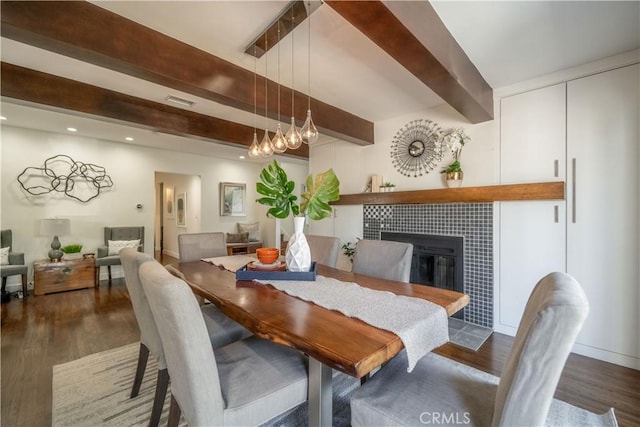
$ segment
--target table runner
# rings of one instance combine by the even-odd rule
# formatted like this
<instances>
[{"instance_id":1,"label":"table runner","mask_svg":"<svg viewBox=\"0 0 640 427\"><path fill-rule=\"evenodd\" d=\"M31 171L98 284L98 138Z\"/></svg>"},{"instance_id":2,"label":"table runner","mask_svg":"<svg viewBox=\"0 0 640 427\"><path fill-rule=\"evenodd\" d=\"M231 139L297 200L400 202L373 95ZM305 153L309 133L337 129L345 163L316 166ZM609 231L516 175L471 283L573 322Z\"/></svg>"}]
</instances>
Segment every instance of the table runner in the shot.
<instances>
[{"instance_id":1,"label":"table runner","mask_svg":"<svg viewBox=\"0 0 640 427\"><path fill-rule=\"evenodd\" d=\"M412 371L418 361L426 354L449 341L448 328L448 317L444 308L434 303L418 298L396 295L390 292L370 289L354 283L340 281L336 279L318 275L315 282L306 281L256 280L257 282L270 285L290 295L316 304L325 308L338 311L347 316L359 319L373 326L392 332L400 337L406 349L408 358L408 372Z\"/></svg>"},{"instance_id":2,"label":"table runner","mask_svg":"<svg viewBox=\"0 0 640 427\"><path fill-rule=\"evenodd\" d=\"M258 259L254 256L244 255L233 255L229 256L225 256L208 258L203 258L200 260L211 263L217 266L222 266L226 270L230 271L235 272L243 267L250 262L256 261Z\"/></svg>"}]
</instances>

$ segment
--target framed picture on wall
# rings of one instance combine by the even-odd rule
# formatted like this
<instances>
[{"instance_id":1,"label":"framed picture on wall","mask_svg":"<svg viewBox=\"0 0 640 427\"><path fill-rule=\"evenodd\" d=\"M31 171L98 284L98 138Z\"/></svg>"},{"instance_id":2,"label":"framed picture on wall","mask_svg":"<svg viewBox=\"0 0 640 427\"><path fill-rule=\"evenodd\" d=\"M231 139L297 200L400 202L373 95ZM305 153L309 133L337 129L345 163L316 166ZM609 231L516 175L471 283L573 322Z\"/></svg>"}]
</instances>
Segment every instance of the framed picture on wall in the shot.
<instances>
[{"instance_id":1,"label":"framed picture on wall","mask_svg":"<svg viewBox=\"0 0 640 427\"><path fill-rule=\"evenodd\" d=\"M174 186L165 186L165 218L170 219L175 218L175 209L174 190Z\"/></svg>"},{"instance_id":2,"label":"framed picture on wall","mask_svg":"<svg viewBox=\"0 0 640 427\"><path fill-rule=\"evenodd\" d=\"M246 216L245 208L246 202L246 184L242 183L234 183L220 182L220 216Z\"/></svg>"},{"instance_id":3,"label":"framed picture on wall","mask_svg":"<svg viewBox=\"0 0 640 427\"><path fill-rule=\"evenodd\" d=\"M187 212L186 197L186 193L178 193L176 196L175 211L176 209L176 226L186 228L186 218Z\"/></svg>"}]
</instances>

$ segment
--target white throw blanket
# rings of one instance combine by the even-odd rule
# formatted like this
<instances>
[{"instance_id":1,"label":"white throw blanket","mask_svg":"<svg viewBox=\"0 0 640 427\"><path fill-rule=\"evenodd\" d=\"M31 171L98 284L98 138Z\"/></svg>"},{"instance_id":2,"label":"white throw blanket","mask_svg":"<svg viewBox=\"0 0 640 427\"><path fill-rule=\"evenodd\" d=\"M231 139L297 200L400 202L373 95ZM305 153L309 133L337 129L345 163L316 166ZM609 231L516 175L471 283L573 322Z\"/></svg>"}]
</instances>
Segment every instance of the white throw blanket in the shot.
<instances>
[{"instance_id":1,"label":"white throw blanket","mask_svg":"<svg viewBox=\"0 0 640 427\"><path fill-rule=\"evenodd\" d=\"M338 311L347 316L357 318L371 325L394 333L400 337L406 349L408 358L408 372L412 371L419 359L436 348L448 342L448 317L444 307L419 298L396 295L390 292L374 290L350 283L318 275L315 281L285 281L277 280L263 281L255 280L258 282L271 285L277 289L296 297L316 304L325 308Z\"/></svg>"}]
</instances>

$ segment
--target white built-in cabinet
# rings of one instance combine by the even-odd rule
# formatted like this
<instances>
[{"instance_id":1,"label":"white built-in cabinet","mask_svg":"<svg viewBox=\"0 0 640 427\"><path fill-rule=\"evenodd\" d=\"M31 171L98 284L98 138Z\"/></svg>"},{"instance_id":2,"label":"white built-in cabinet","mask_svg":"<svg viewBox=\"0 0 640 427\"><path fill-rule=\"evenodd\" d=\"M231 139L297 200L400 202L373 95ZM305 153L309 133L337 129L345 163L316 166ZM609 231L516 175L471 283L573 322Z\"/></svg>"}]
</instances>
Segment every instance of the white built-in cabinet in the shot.
<instances>
[{"instance_id":1,"label":"white built-in cabinet","mask_svg":"<svg viewBox=\"0 0 640 427\"><path fill-rule=\"evenodd\" d=\"M640 220L639 196L640 190L640 149L639 119L640 71L638 64L567 82L567 159L568 163L567 192L567 271L577 279L585 290L590 303L590 314L577 341L597 352L606 351L613 362L630 365L640 369L640 252L639 248Z\"/></svg>"},{"instance_id":2,"label":"white built-in cabinet","mask_svg":"<svg viewBox=\"0 0 640 427\"><path fill-rule=\"evenodd\" d=\"M503 98L501 102L501 184L561 179L566 182L566 203L548 202L501 202L499 208L499 276L496 299L496 330L514 333L530 291L540 277L553 270L566 271L577 279L587 294L591 309L575 348L581 354L640 369L640 248L640 178L639 89L640 71L637 64L565 82L561 84ZM559 158L557 169L553 162Z\"/></svg>"},{"instance_id":3,"label":"white built-in cabinet","mask_svg":"<svg viewBox=\"0 0 640 427\"><path fill-rule=\"evenodd\" d=\"M565 201L517 201L499 203L499 288L496 294L497 304L495 326L497 330L514 334L520 321L528 297L538 280L550 271L565 271ZM503 98L500 104L501 141L500 150L500 180L504 184L565 180L566 84L552 86Z\"/></svg>"}]
</instances>

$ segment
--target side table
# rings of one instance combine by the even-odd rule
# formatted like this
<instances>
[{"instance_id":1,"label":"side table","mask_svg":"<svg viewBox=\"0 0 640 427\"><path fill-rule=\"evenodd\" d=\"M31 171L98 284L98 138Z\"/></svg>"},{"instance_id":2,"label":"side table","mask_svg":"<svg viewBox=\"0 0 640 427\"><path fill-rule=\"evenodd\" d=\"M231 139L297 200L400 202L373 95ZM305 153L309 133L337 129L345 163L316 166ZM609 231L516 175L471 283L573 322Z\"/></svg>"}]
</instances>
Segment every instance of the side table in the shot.
<instances>
[{"instance_id":1,"label":"side table","mask_svg":"<svg viewBox=\"0 0 640 427\"><path fill-rule=\"evenodd\" d=\"M228 255L232 255L247 254L255 253L257 248L262 248L262 242L251 242L247 243L227 243L227 251Z\"/></svg>"},{"instance_id":2,"label":"side table","mask_svg":"<svg viewBox=\"0 0 640 427\"><path fill-rule=\"evenodd\" d=\"M62 260L57 262L53 262L48 259L36 261L34 263L34 295L40 295L56 292L86 288L91 288L96 286L95 279L95 259L92 257L68 260Z\"/></svg>"}]
</instances>

